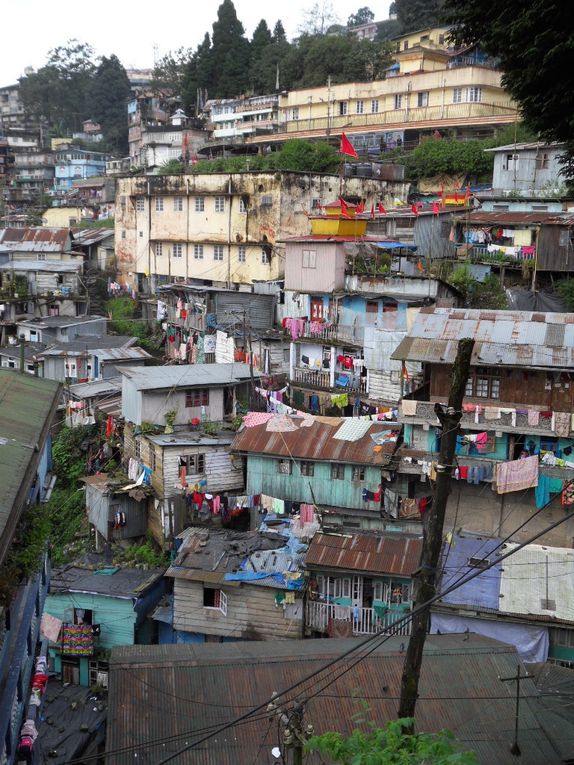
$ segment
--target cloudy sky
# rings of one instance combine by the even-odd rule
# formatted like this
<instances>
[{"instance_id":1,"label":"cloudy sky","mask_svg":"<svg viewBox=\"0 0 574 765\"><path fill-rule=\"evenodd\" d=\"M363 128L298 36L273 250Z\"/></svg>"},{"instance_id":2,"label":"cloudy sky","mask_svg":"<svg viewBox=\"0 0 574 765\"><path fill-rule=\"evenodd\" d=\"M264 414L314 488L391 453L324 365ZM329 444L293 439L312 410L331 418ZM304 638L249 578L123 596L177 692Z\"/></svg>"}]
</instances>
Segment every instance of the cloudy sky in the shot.
<instances>
[{"instance_id":1,"label":"cloudy sky","mask_svg":"<svg viewBox=\"0 0 574 765\"><path fill-rule=\"evenodd\" d=\"M99 55L116 54L126 67L148 68L153 66L155 50L160 57L169 51L182 47L196 47L216 19L220 0L179 0L163 3L152 3L148 0L99 0L95 3L73 3L66 0L52 7L40 0L9 0L10 32L4 34L0 51L0 86L14 83L28 65L37 68L43 65L48 51L72 38L91 44ZM237 13L249 36L263 15L271 28L280 17L290 39L296 33L303 20L305 11L312 7L316 0L265 0L233 0ZM390 0L359 0L353 4L345 0L329 0L338 21L343 22L360 7L367 5L376 14L376 20L387 18Z\"/></svg>"}]
</instances>

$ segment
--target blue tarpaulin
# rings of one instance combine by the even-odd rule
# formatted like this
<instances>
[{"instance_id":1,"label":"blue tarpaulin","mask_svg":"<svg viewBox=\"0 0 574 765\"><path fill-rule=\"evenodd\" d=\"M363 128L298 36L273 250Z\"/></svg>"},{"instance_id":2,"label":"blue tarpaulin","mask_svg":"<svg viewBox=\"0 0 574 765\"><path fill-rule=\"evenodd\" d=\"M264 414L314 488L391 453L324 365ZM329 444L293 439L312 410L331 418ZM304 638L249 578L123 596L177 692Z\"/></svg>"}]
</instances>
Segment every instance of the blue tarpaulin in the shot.
<instances>
[{"instance_id":1,"label":"blue tarpaulin","mask_svg":"<svg viewBox=\"0 0 574 765\"><path fill-rule=\"evenodd\" d=\"M418 245L408 243L404 243L396 241L383 241L381 242L377 242L376 246L382 249L407 249L412 251L416 251Z\"/></svg>"},{"instance_id":2,"label":"blue tarpaulin","mask_svg":"<svg viewBox=\"0 0 574 765\"><path fill-rule=\"evenodd\" d=\"M279 585L289 590L298 590L303 588L304 582L304 578L302 574L296 579L287 579L282 573L276 572L263 572L241 571L233 573L226 573L224 576L224 581L242 581L246 582L255 581L266 579L273 579Z\"/></svg>"}]
</instances>

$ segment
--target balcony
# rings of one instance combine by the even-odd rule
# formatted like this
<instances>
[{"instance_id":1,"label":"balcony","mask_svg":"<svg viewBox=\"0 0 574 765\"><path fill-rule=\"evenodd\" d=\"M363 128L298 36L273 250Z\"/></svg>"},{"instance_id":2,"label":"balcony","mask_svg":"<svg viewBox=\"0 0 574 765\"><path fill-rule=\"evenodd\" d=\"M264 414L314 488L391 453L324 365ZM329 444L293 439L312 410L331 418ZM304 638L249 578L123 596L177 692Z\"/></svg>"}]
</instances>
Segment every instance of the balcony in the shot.
<instances>
[{"instance_id":1,"label":"balcony","mask_svg":"<svg viewBox=\"0 0 574 765\"><path fill-rule=\"evenodd\" d=\"M337 344L349 344L362 346L364 341L364 327L360 326L344 325L325 322L325 323L314 321L306 321L300 335L300 339L308 338L309 339L319 340L326 344L332 345Z\"/></svg>"},{"instance_id":2,"label":"balcony","mask_svg":"<svg viewBox=\"0 0 574 765\"><path fill-rule=\"evenodd\" d=\"M494 264L515 263L526 263L533 266L536 259L536 251L535 247L515 247L517 251L513 254L508 254L508 247L492 251L489 251L487 245L475 245L470 247L467 253L471 262L490 262Z\"/></svg>"},{"instance_id":3,"label":"balcony","mask_svg":"<svg viewBox=\"0 0 574 765\"><path fill-rule=\"evenodd\" d=\"M310 388L328 390L335 390L342 393L349 392L367 394L367 378L358 375L352 372L341 371L337 370L335 373L335 383L333 387L331 384L331 376L328 370L317 370L306 367L294 367L294 383L305 386Z\"/></svg>"},{"instance_id":4,"label":"balcony","mask_svg":"<svg viewBox=\"0 0 574 765\"><path fill-rule=\"evenodd\" d=\"M549 436L556 436L555 432L551 428L551 417L544 417L540 416L538 425L532 425L528 423L528 415L523 413L528 408L524 405L512 405L487 399L486 400L471 402L482 407L477 419L475 412L464 412L460 422L461 428L468 428L472 430L483 430ZM403 424L429 424L434 427L440 424L434 411L434 402L418 401L415 415L404 415L402 402L399 414L398 421ZM507 409L517 409L519 411L502 413L498 419L485 419L484 406L495 408L500 407ZM465 405L471 405L469 401L465 399Z\"/></svg>"},{"instance_id":5,"label":"balcony","mask_svg":"<svg viewBox=\"0 0 574 765\"><path fill-rule=\"evenodd\" d=\"M399 608L382 604L380 609L368 608L359 608L358 612L351 606L344 606L309 600L306 606L306 626L316 631L327 633L329 626L330 620L348 623L350 632L355 636L381 633L386 632L391 635L410 635L411 627L410 620L397 627L388 627L408 611L409 606L405 605Z\"/></svg>"},{"instance_id":6,"label":"balcony","mask_svg":"<svg viewBox=\"0 0 574 765\"><path fill-rule=\"evenodd\" d=\"M294 382L297 384L301 384L309 387L327 390L331 390L330 377L330 371L313 370L302 367L295 367L294 372Z\"/></svg>"}]
</instances>

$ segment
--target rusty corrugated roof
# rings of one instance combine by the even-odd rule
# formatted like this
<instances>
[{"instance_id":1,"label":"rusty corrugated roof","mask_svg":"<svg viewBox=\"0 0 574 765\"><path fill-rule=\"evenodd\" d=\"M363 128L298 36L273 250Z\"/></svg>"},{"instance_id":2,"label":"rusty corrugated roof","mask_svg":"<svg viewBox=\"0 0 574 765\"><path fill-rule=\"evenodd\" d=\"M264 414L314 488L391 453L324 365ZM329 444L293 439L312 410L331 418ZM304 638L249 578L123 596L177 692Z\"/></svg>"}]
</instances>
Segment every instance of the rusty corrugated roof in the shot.
<instances>
[{"instance_id":1,"label":"rusty corrugated roof","mask_svg":"<svg viewBox=\"0 0 574 765\"><path fill-rule=\"evenodd\" d=\"M31 251L48 252L53 252L64 251L70 239L70 232L68 228L29 227L27 228L7 228L0 231L0 248L5 251L20 251L27 252Z\"/></svg>"},{"instance_id":2,"label":"rusty corrugated roof","mask_svg":"<svg viewBox=\"0 0 574 765\"><path fill-rule=\"evenodd\" d=\"M350 463L383 465L387 464L389 455L393 454L397 446L396 442L386 443L377 447L371 436L390 431L400 431L400 426L395 423L384 424L373 422L367 433L361 438L355 441L339 440L332 438L346 420L333 417L333 425L315 418L313 424L287 432L267 431L267 422L253 427L243 427L237 434L233 442L231 450L236 453L259 454L270 456L288 457L312 461L324 461ZM302 418L294 416L288 418L297 425L301 424Z\"/></svg>"},{"instance_id":3,"label":"rusty corrugated roof","mask_svg":"<svg viewBox=\"0 0 574 765\"><path fill-rule=\"evenodd\" d=\"M410 576L419 566L422 544L422 537L395 537L363 533L344 533L339 534L317 533L311 542L305 560L305 565L314 568L337 569L404 576Z\"/></svg>"},{"instance_id":4,"label":"rusty corrugated roof","mask_svg":"<svg viewBox=\"0 0 574 765\"><path fill-rule=\"evenodd\" d=\"M111 652L109 684L109 724L107 729L106 756L115 765L131 765L135 758L154 764L171 755L179 765L274 765L271 749L279 744L276 720L271 724L261 713L255 720L233 727L182 754L175 754L193 741L192 731L228 723L258 704L266 705L274 691L280 692L323 668L327 662L358 645L357 639L254 642L244 641L230 643L116 647ZM417 707L417 730L427 731L451 730L465 749L476 751L481 765L515 765L516 757L510 753L514 723L516 688L514 683L501 683L499 678L513 676L520 661L514 648L480 635L428 635L425 646ZM406 637L391 637L338 679L333 673L349 667L344 661L305 685L305 724L312 724L316 734L335 730L347 735L358 726L354 715L365 712L364 703L368 704L368 718L381 725L396 719ZM544 714L532 677L520 682L520 740L522 765L556 762L556 755L540 721ZM305 765L317 765L323 761L317 754L305 754ZM309 698L323 687L327 679L335 681L324 692Z\"/></svg>"},{"instance_id":5,"label":"rusty corrugated roof","mask_svg":"<svg viewBox=\"0 0 574 765\"><path fill-rule=\"evenodd\" d=\"M563 220L559 213L542 211L538 212L488 211L482 211L471 212L468 217L468 221L470 225L477 224L490 224L494 225L499 224L533 225L544 224L551 222L562 222L568 226L571 216L566 216Z\"/></svg>"}]
</instances>

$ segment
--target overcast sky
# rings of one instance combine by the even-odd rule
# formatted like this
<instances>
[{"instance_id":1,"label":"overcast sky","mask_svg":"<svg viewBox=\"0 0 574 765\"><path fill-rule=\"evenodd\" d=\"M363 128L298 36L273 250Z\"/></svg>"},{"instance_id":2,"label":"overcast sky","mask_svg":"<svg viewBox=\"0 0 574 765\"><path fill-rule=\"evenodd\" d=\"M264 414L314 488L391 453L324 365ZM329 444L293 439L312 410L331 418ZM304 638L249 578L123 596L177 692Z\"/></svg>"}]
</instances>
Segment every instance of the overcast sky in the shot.
<instances>
[{"instance_id":1,"label":"overcast sky","mask_svg":"<svg viewBox=\"0 0 574 765\"><path fill-rule=\"evenodd\" d=\"M195 48L216 19L220 0L173 0L163 3L151 3L147 0L99 0L93 4L64 1L52 7L42 0L5 0L9 21L9 29L5 28L0 51L0 85L13 84L29 65L38 68L44 64L48 51L72 38L91 44L100 56L115 53L126 67L149 68L153 66L155 45L159 57L182 46ZM280 18L290 39L302 23L304 11L312 6L315 0L233 0L238 17L245 27L249 38L260 19L264 17L270 27ZM366 0L350 3L346 0L331 0L331 4L340 22L345 22L349 15L365 5L372 9L378 21L387 18L390 0L377 0L370 3Z\"/></svg>"}]
</instances>

